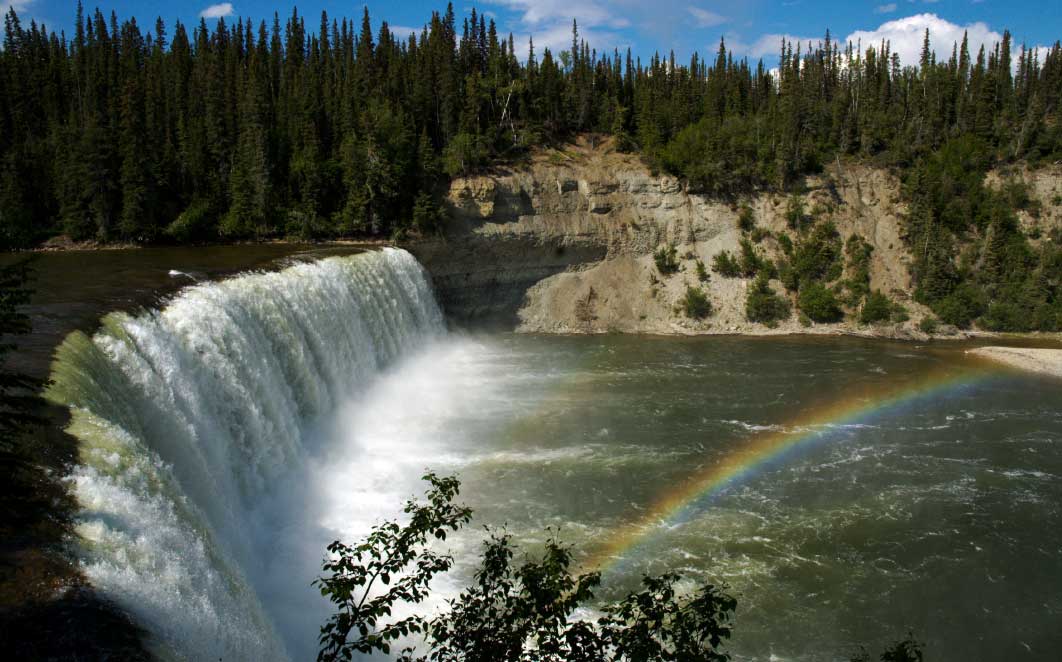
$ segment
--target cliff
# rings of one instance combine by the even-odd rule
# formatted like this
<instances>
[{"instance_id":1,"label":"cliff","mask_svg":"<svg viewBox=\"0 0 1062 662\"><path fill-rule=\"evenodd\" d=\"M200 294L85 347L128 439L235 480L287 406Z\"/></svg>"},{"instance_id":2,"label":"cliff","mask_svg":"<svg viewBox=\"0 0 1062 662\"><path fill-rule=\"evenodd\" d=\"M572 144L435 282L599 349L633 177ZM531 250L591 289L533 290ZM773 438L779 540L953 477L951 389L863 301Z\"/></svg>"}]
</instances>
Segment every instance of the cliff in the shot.
<instances>
[{"instance_id":1,"label":"cliff","mask_svg":"<svg viewBox=\"0 0 1062 662\"><path fill-rule=\"evenodd\" d=\"M596 146L584 140L565 149L538 151L526 165L453 180L447 198L451 219L443 238L415 242L409 247L432 273L441 301L451 317L459 321L494 321L527 332L576 333L618 332L664 334L743 333L860 333L903 337L918 336L917 324L929 311L912 300L908 257L900 235L904 207L897 178L883 170L856 164L832 163L820 176L808 177L804 199L819 221L833 221L843 239L859 234L873 249L869 262L871 286L905 306L911 319L903 323L864 328L851 321L803 326L796 315L772 328L745 320L745 298L750 279L724 278L714 272L704 287L715 312L704 320L692 320L675 309L689 285L699 285L695 267L698 258L710 269L713 257L721 251L739 252L738 205L692 193L675 177L651 174L637 156L614 152L607 142ZM785 215L788 195L764 192L749 200L759 227L771 232L756 248L772 260L783 254L777 236L787 231ZM652 253L667 244L676 246L682 265L678 274L663 278L656 269ZM1058 177L1036 182L1034 190L1046 196L1056 190ZM1059 220L1049 215L1029 222L1053 223ZM775 280L774 291L784 293L783 285Z\"/></svg>"}]
</instances>

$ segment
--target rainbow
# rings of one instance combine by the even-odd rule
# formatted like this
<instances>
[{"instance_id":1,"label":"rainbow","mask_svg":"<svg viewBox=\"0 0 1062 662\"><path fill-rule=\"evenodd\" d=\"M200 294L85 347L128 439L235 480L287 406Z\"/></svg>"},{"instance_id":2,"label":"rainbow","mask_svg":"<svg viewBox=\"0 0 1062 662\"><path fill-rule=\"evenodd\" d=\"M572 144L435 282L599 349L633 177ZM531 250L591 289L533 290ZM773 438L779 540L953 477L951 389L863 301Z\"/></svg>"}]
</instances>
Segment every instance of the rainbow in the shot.
<instances>
[{"instance_id":1,"label":"rainbow","mask_svg":"<svg viewBox=\"0 0 1062 662\"><path fill-rule=\"evenodd\" d=\"M656 532L689 520L725 491L754 477L768 467L779 464L797 452L806 450L834 438L847 426L870 423L899 413L909 406L955 395L998 374L986 365L964 369L938 370L886 386L879 386L850 393L840 400L809 409L783 426L754 435L723 459L701 469L673 490L663 495L647 509L646 514L617 529L583 564L584 569L606 573L630 558L636 549Z\"/></svg>"}]
</instances>

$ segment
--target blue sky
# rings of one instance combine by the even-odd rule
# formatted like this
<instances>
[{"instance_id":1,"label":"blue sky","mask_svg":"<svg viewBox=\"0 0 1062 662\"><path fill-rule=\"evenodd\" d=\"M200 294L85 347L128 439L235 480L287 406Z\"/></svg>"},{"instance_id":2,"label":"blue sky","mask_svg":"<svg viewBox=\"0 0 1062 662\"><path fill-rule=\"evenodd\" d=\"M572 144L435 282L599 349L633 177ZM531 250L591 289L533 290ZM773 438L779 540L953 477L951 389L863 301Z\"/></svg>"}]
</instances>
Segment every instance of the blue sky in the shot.
<instances>
[{"instance_id":1,"label":"blue sky","mask_svg":"<svg viewBox=\"0 0 1062 662\"><path fill-rule=\"evenodd\" d=\"M458 0L453 4L460 15L474 7L495 19L502 34L514 32L520 53L525 53L528 35L533 35L539 53L544 45L562 48L570 42L571 19L577 18L582 32L599 51L630 47L645 59L656 50L664 54L673 49L680 61L687 61L693 50L712 55L722 35L736 54L774 64L781 36L818 40L828 27L836 37L860 39L864 45L887 37L906 62L917 59L924 29L929 26L935 50L949 56L952 44L968 28L973 44L995 42L1005 27L1011 30L1017 44L1048 45L1062 38L1062 0L750 0L743 2L712 0L484 0L477 2ZM402 31L421 27L434 9L445 9L445 0L364 1L342 0L234 0L230 2L171 0L103 0L97 5L106 12L115 9L121 18L132 15L149 27L159 15L170 25L176 20L194 24L204 14L212 22L218 16L241 16L261 20L278 10L284 18L295 5L315 28L322 9L333 15L360 18L362 7L367 5L376 25L382 19ZM0 0L0 8L15 7L23 17L45 22L52 28L71 30L77 0ZM84 0L87 10L98 4L92 0Z\"/></svg>"}]
</instances>

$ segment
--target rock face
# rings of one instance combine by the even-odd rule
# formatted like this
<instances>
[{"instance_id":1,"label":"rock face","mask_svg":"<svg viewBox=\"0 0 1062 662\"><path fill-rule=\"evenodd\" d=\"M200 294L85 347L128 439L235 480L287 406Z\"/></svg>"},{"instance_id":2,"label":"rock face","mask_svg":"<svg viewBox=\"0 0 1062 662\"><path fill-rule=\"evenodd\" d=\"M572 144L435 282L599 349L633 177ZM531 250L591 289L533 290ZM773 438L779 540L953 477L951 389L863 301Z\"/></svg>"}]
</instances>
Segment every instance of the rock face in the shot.
<instances>
[{"instance_id":1,"label":"rock face","mask_svg":"<svg viewBox=\"0 0 1062 662\"><path fill-rule=\"evenodd\" d=\"M744 308L748 279L727 279L714 273L705 285L698 281L695 264L699 258L710 270L712 258L721 251L739 252L738 206L689 192L677 178L650 173L637 157L613 152L607 144L596 148L584 143L537 154L526 165L453 181L448 196L451 219L445 236L408 245L431 273L447 314L460 322L495 321L528 332L580 333L623 332L670 334L832 332L852 330L842 324L802 327L795 317L771 329L745 321ZM889 331L902 334L913 329L922 309L909 301L910 281L900 231L901 206L898 181L882 170L836 165L821 176L809 179L805 202L818 218L834 221L843 239L856 232L872 245L871 285L907 305L913 314L905 329ZM776 235L787 231L785 217L787 196L764 193L749 200L758 226ZM691 320L675 309L689 285L704 287L715 313L704 320ZM675 245L682 263L681 272L666 278L658 273L651 254L662 245ZM772 259L782 253L777 239L768 237L756 247Z\"/></svg>"}]
</instances>

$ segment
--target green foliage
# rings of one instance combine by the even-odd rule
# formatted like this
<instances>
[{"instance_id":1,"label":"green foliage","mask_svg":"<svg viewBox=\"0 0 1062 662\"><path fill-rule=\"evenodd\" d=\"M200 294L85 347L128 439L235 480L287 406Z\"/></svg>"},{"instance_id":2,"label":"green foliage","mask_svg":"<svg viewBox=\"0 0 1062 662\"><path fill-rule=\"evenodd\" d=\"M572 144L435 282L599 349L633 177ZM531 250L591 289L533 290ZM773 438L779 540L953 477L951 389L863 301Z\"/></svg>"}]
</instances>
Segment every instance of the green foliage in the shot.
<instances>
[{"instance_id":1,"label":"green foliage","mask_svg":"<svg viewBox=\"0 0 1062 662\"><path fill-rule=\"evenodd\" d=\"M759 274L749 289L746 299L746 316L749 321L772 325L789 317L790 313L790 306L788 301L773 292L769 284L769 276L765 272Z\"/></svg>"},{"instance_id":2,"label":"green foliage","mask_svg":"<svg viewBox=\"0 0 1062 662\"><path fill-rule=\"evenodd\" d=\"M844 285L848 292L847 300L850 305L854 305L863 299L870 291L870 258L874 248L863 238L853 233L845 243L845 254L847 258L847 264L848 278L844 281Z\"/></svg>"},{"instance_id":3,"label":"green foliage","mask_svg":"<svg viewBox=\"0 0 1062 662\"><path fill-rule=\"evenodd\" d=\"M840 277L843 269L841 258L842 248L839 234L832 223L824 223L818 225L808 234L800 239L791 252L788 276L783 282L789 290L801 289L804 285L816 282L831 282Z\"/></svg>"},{"instance_id":4,"label":"green foliage","mask_svg":"<svg viewBox=\"0 0 1062 662\"><path fill-rule=\"evenodd\" d=\"M720 197L732 197L739 193L754 190L772 180L771 160L765 157L764 147L757 139L757 127L762 121L758 119L734 116L726 118L721 124L716 118L705 118L680 130L663 151L662 160L665 168L687 179L690 191Z\"/></svg>"},{"instance_id":5,"label":"green foliage","mask_svg":"<svg viewBox=\"0 0 1062 662\"><path fill-rule=\"evenodd\" d=\"M487 162L488 152L481 140L477 136L466 133L460 133L448 144L443 153L442 158L443 169L448 175L455 177L468 174L482 167Z\"/></svg>"},{"instance_id":6,"label":"green foliage","mask_svg":"<svg viewBox=\"0 0 1062 662\"><path fill-rule=\"evenodd\" d=\"M725 662L730 657L719 649L729 637L737 601L722 589L706 583L683 598L675 588L681 578L674 574L643 578L643 589L598 609L603 614L593 622L575 618L578 610L591 604L601 576L597 573L571 575L572 550L550 538L541 557L517 564L510 536L494 533L484 542L481 564L472 584L450 603L450 610L429 620L418 615L391 621L391 610L399 604L418 605L428 596L430 578L450 568L453 559L433 552L427 542L432 538L442 539L471 520L471 511L453 503L460 487L456 479L425 476L431 485L424 502L409 501L405 509L410 523L403 526L391 521L375 527L364 543L351 546L336 542L329 546L330 557L322 566L326 574L315 583L336 604L338 612L321 629L319 661L350 660L357 654L390 653L393 642L409 634L423 634L428 653L416 658L412 647L401 650L398 660L521 662L527 660L662 662L668 661ZM371 591L377 581L387 588Z\"/></svg>"},{"instance_id":7,"label":"green foliage","mask_svg":"<svg viewBox=\"0 0 1062 662\"><path fill-rule=\"evenodd\" d=\"M164 230L164 234L178 243L191 243L209 240L216 235L216 229L214 225L213 210L209 200L196 199Z\"/></svg>"},{"instance_id":8,"label":"green foliage","mask_svg":"<svg viewBox=\"0 0 1062 662\"><path fill-rule=\"evenodd\" d=\"M925 316L919 323L919 329L924 333L932 335L937 332L940 323L937 318L930 316Z\"/></svg>"},{"instance_id":9,"label":"green foliage","mask_svg":"<svg viewBox=\"0 0 1062 662\"><path fill-rule=\"evenodd\" d=\"M802 196L794 194L788 198L785 214L786 224L790 229L799 230L804 229L811 219L807 214L805 208L805 202Z\"/></svg>"},{"instance_id":10,"label":"green foliage","mask_svg":"<svg viewBox=\"0 0 1062 662\"><path fill-rule=\"evenodd\" d=\"M654 253L654 261L657 268L661 275L668 276L678 272L680 266L677 254L677 250L675 246L669 244L661 247Z\"/></svg>"},{"instance_id":11,"label":"green foliage","mask_svg":"<svg viewBox=\"0 0 1062 662\"><path fill-rule=\"evenodd\" d=\"M887 296L878 291L874 290L867 295L859 314L859 322L865 325L876 324L888 321L892 318L894 310L894 305Z\"/></svg>"},{"instance_id":12,"label":"green foliage","mask_svg":"<svg viewBox=\"0 0 1062 662\"><path fill-rule=\"evenodd\" d=\"M742 276L748 278L754 277L758 272L765 268L769 269L767 261L758 254L750 241L746 238L742 238L740 242L740 247L741 251L738 260L739 271Z\"/></svg>"},{"instance_id":13,"label":"green foliage","mask_svg":"<svg viewBox=\"0 0 1062 662\"><path fill-rule=\"evenodd\" d=\"M756 227L756 221L754 212L751 206L746 203L741 206L738 219L738 228L743 232L752 232Z\"/></svg>"},{"instance_id":14,"label":"green foliage","mask_svg":"<svg viewBox=\"0 0 1062 662\"><path fill-rule=\"evenodd\" d=\"M423 192L417 195L412 214L413 227L423 235L434 233L440 231L444 225L445 215L443 211L430 193Z\"/></svg>"},{"instance_id":15,"label":"green foliage","mask_svg":"<svg viewBox=\"0 0 1062 662\"><path fill-rule=\"evenodd\" d=\"M831 323L840 321L843 317L838 300L832 291L821 283L813 282L802 288L798 297L798 305L801 311L813 321L821 323Z\"/></svg>"},{"instance_id":16,"label":"green foliage","mask_svg":"<svg viewBox=\"0 0 1062 662\"><path fill-rule=\"evenodd\" d=\"M424 478L430 485L423 503L410 499L403 508L409 522L403 525L393 520L376 525L365 541L352 547L337 540L328 546L329 557L322 565L325 574L314 582L324 596L335 605L337 611L321 629L319 660L351 660L356 652L366 655L376 652L389 654L391 644L403 636L427 631L427 622L420 616L410 616L387 623L395 606L401 604L419 604L428 597L431 579L451 568L454 559L431 550L430 540L441 540L471 520L471 509L452 503L460 488L458 480L429 473Z\"/></svg>"},{"instance_id":17,"label":"green foliage","mask_svg":"<svg viewBox=\"0 0 1062 662\"><path fill-rule=\"evenodd\" d=\"M792 240L787 233L782 233L776 236L782 251L787 255L791 255L794 247Z\"/></svg>"},{"instance_id":18,"label":"green foliage","mask_svg":"<svg viewBox=\"0 0 1062 662\"><path fill-rule=\"evenodd\" d=\"M705 292L700 288L688 286L682 301L682 307L687 317L694 319L700 320L705 318L712 314L712 305Z\"/></svg>"},{"instance_id":19,"label":"green foliage","mask_svg":"<svg viewBox=\"0 0 1062 662\"><path fill-rule=\"evenodd\" d=\"M713 270L722 276L728 278L735 278L741 275L742 269L737 260L727 251L724 250L714 256L713 261Z\"/></svg>"},{"instance_id":20,"label":"green foliage","mask_svg":"<svg viewBox=\"0 0 1062 662\"><path fill-rule=\"evenodd\" d=\"M695 264L697 277L699 282L703 283L707 283L710 279L710 275L705 266L704 262L700 259L696 259Z\"/></svg>"},{"instance_id":21,"label":"green foliage","mask_svg":"<svg viewBox=\"0 0 1062 662\"><path fill-rule=\"evenodd\" d=\"M72 40L8 13L0 64L0 239L10 246L26 246L60 230L77 239L152 241L187 236L266 237L292 231L304 236L388 235L409 230L419 195L435 192L436 175L464 175L576 137L611 133L619 151L637 147L650 166L685 177L689 190L732 200L761 189L792 190L803 178L843 155L870 157L903 170L918 162L920 176L905 178L918 201L912 206L911 247L948 241L971 225L983 232L988 218L976 177L997 156L1037 163L1062 159L1062 127L1057 100L1062 49L1049 49L1038 62L1024 49L1012 68L1009 32L995 54L975 61L956 45L959 62L928 58L917 66L899 67L879 43L853 54L832 38L804 50L785 40L776 70L733 56L722 43L714 60L697 58L687 66L655 54L644 61L600 51L575 36L572 50L525 52L475 9L463 18L451 10L425 18L425 31L399 39L382 21L323 18L316 32L295 12L269 29L250 20L166 26L159 20L154 34L98 10L77 18ZM950 246L920 252L919 278L934 301L948 295L958 282L934 283ZM198 200L209 200L216 213L210 232L160 234ZM792 198L787 216L794 229L810 224L800 198ZM1008 189L1011 207L1028 203Z\"/></svg>"}]
</instances>

